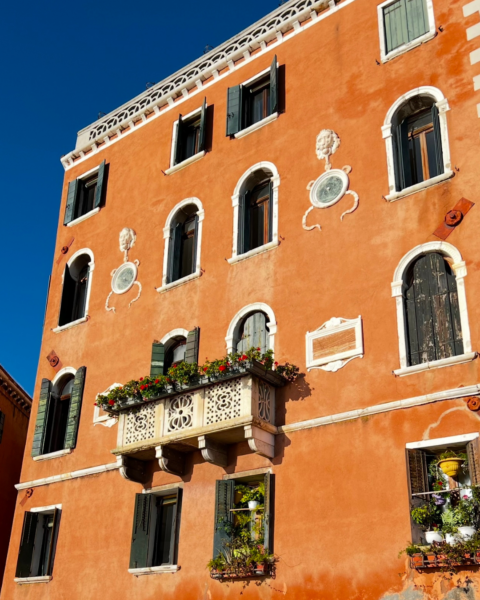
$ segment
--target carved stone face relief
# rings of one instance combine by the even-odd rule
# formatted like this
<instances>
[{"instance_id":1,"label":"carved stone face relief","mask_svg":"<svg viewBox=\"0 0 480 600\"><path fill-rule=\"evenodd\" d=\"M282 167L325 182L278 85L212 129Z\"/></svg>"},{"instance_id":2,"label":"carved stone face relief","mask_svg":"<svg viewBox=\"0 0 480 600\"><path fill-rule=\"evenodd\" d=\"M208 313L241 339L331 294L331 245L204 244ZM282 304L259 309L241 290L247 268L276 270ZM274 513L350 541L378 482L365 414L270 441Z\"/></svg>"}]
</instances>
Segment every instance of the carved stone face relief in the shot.
<instances>
[{"instance_id":1,"label":"carved stone face relief","mask_svg":"<svg viewBox=\"0 0 480 600\"><path fill-rule=\"evenodd\" d=\"M348 190L349 184L349 179L348 175L352 170L350 166L345 166L341 169L332 169L330 158L337 150L341 142L339 137L333 130L325 129L318 134L316 141L316 153L319 160L325 160L325 172L316 179L308 184L307 189L310 193L310 201L312 205L306 212L302 220L302 227L308 231L318 228L321 232L320 224L316 224L312 226L307 226L307 215L315 208L323 209L332 206L338 202L347 194L354 196L354 204L352 208L346 211L341 215L340 220L347 214L354 212L358 206L359 202L358 195L353 191Z\"/></svg>"},{"instance_id":2,"label":"carved stone face relief","mask_svg":"<svg viewBox=\"0 0 480 600\"><path fill-rule=\"evenodd\" d=\"M120 251L124 253L124 262L118 269L114 269L111 273L112 279L111 285L112 289L107 298L105 306L107 311L115 312L115 307L110 307L109 302L112 294L120 295L129 291L135 284L139 289L137 296L129 303L129 307L138 300L141 294L142 288L141 284L136 279L140 262L137 260L129 263L128 256L129 252L134 245L136 240L136 234L133 229L125 227L120 233L119 238L119 245Z\"/></svg>"}]
</instances>

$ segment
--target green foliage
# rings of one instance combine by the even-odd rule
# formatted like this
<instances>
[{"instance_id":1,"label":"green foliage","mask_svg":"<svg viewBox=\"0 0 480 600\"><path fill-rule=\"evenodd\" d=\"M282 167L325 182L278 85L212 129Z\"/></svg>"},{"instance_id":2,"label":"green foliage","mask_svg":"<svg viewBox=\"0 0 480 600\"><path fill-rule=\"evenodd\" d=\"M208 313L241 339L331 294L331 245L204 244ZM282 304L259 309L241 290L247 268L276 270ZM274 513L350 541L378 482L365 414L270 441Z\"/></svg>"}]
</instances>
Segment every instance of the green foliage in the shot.
<instances>
[{"instance_id":1,"label":"green foliage","mask_svg":"<svg viewBox=\"0 0 480 600\"><path fill-rule=\"evenodd\" d=\"M456 511L452 508L447 508L442 514L441 519L442 517L442 532L446 534L453 534L457 533L459 524L460 525Z\"/></svg>"},{"instance_id":2,"label":"green foliage","mask_svg":"<svg viewBox=\"0 0 480 600\"><path fill-rule=\"evenodd\" d=\"M398 558L401 558L402 555L405 554L409 556L413 556L414 554L421 553L423 547L410 543L406 548L401 550L398 555Z\"/></svg>"},{"instance_id":3,"label":"green foliage","mask_svg":"<svg viewBox=\"0 0 480 600\"><path fill-rule=\"evenodd\" d=\"M456 458L463 459L464 462L467 462L468 459L466 453L456 453L455 451L451 450L447 450L439 455L438 460L438 461L445 460L451 458Z\"/></svg>"},{"instance_id":4,"label":"green foliage","mask_svg":"<svg viewBox=\"0 0 480 600\"><path fill-rule=\"evenodd\" d=\"M262 481L258 486L253 487L242 484L235 486L235 491L242 493L240 504L242 508L247 506L249 501L257 501L259 505L263 505L264 499L265 490L265 486Z\"/></svg>"},{"instance_id":5,"label":"green foliage","mask_svg":"<svg viewBox=\"0 0 480 600\"><path fill-rule=\"evenodd\" d=\"M411 512L412 519L425 531L431 531L434 526L438 529L438 525L441 521L441 509L430 500L423 505L412 509Z\"/></svg>"}]
</instances>

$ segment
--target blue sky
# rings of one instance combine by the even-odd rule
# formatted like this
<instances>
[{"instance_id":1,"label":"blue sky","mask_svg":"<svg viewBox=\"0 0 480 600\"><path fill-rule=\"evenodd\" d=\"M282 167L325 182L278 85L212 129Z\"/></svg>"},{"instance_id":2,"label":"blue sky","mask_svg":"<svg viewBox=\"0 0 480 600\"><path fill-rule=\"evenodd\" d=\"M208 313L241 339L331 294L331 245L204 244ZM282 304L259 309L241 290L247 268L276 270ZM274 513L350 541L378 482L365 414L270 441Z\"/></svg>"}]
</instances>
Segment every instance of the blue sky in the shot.
<instances>
[{"instance_id":1,"label":"blue sky","mask_svg":"<svg viewBox=\"0 0 480 600\"><path fill-rule=\"evenodd\" d=\"M0 134L0 182L2 277L0 288L0 363L31 394L33 390L38 362L48 281L52 263L60 198L64 173L59 158L74 148L77 131L94 121L100 111L107 113L145 90L146 82L158 82L203 54L206 44L215 47L279 6L279 0L244 0L239 5L219 0L143 3L128 3L124 0L94 0L74 3L26 1L2 4L0 27L0 112L2 119Z\"/></svg>"}]
</instances>

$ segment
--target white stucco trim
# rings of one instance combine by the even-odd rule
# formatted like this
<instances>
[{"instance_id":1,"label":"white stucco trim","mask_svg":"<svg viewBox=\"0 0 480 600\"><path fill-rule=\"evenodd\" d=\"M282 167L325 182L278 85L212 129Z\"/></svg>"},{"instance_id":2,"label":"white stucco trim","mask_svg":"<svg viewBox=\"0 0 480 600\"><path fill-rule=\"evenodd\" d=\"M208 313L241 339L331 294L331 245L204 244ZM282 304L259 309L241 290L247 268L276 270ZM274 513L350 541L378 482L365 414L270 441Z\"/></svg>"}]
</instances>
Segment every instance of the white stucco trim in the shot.
<instances>
[{"instance_id":1,"label":"white stucco trim","mask_svg":"<svg viewBox=\"0 0 480 600\"><path fill-rule=\"evenodd\" d=\"M94 426L98 424L110 428L118 422L118 416L105 415L101 415L99 406L94 406L94 410L93 421ZM114 383L105 390L101 394L97 394L95 401L97 400L98 395L105 395L113 389L118 387L122 387L122 384L118 383Z\"/></svg>"},{"instance_id":2,"label":"white stucco trim","mask_svg":"<svg viewBox=\"0 0 480 600\"><path fill-rule=\"evenodd\" d=\"M408 43L402 45L387 53L386 50L383 9L397 0L388 0L377 6L378 25L379 31L379 36L381 55L381 61L384 63L432 39L436 36L436 28L432 0L426 0L427 15L429 26L429 31Z\"/></svg>"},{"instance_id":3,"label":"white stucco trim","mask_svg":"<svg viewBox=\"0 0 480 600\"><path fill-rule=\"evenodd\" d=\"M239 198L250 176L255 172L259 170L267 170L271 172L272 176L272 185L273 189L272 196L272 201L273 217L272 221L273 227L271 242L260 247L262 249L253 249L257 252L249 251L252 253L245 253L245 258L258 253L266 249L265 246L273 247L278 245L278 190L280 183L280 178L278 170L274 164L266 161L262 161L249 168L240 178L237 183L232 197L233 217L233 229L232 256L228 262L236 262L237 256L244 256L237 253L238 225L238 217Z\"/></svg>"},{"instance_id":4,"label":"white stucco trim","mask_svg":"<svg viewBox=\"0 0 480 600\"><path fill-rule=\"evenodd\" d=\"M14 578L14 582L20 585L32 584L39 583L48 583L54 578L51 576L37 576L39 577L18 578Z\"/></svg>"},{"instance_id":5,"label":"white stucco trim","mask_svg":"<svg viewBox=\"0 0 480 600\"><path fill-rule=\"evenodd\" d=\"M257 130L262 128L272 122L278 119L279 113L275 112L261 120L246 128L239 131L239 132L235 133L233 137L237 139L242 138Z\"/></svg>"},{"instance_id":6,"label":"white stucco trim","mask_svg":"<svg viewBox=\"0 0 480 600\"><path fill-rule=\"evenodd\" d=\"M253 256L267 252L279 246L279 241L273 241L253 249L245 253L238 255L226 260L230 264L234 264L247 259Z\"/></svg>"},{"instance_id":7,"label":"white stucco trim","mask_svg":"<svg viewBox=\"0 0 480 600\"><path fill-rule=\"evenodd\" d=\"M111 463L79 470L71 472L39 479L27 482L17 483L14 487L19 490L62 482L68 480L79 478L102 473L114 470L121 468L121 462L114 462L116 463Z\"/></svg>"},{"instance_id":8,"label":"white stucco trim","mask_svg":"<svg viewBox=\"0 0 480 600\"><path fill-rule=\"evenodd\" d=\"M55 505L50 505L42 507L35 507L30 509L30 512L43 513L47 514L52 513L53 513L55 509L57 509L61 510L62 508L62 504L53 504Z\"/></svg>"},{"instance_id":9,"label":"white stucco trim","mask_svg":"<svg viewBox=\"0 0 480 600\"><path fill-rule=\"evenodd\" d=\"M267 323L268 331L267 339L268 343L268 349L274 350L275 335L277 332L277 325L274 311L266 303L257 302L248 305L239 310L231 322L228 328L225 340L226 341L227 353L234 352L234 341L238 334L238 330L244 317L251 313L260 311L265 313L268 319Z\"/></svg>"},{"instance_id":10,"label":"white stucco trim","mask_svg":"<svg viewBox=\"0 0 480 600\"><path fill-rule=\"evenodd\" d=\"M403 189L397 192L397 191L387 195L385 198L388 201L393 202L395 201L411 195L428 188L441 183L453 177L454 177L455 173L451 170L449 170L437 176L416 184Z\"/></svg>"},{"instance_id":11,"label":"white stucco trim","mask_svg":"<svg viewBox=\"0 0 480 600\"><path fill-rule=\"evenodd\" d=\"M188 335L189 331L185 329L181 328L177 328L164 335L160 341L162 344L166 345L168 341L175 337L180 336L184 337L186 339Z\"/></svg>"},{"instance_id":12,"label":"white stucco trim","mask_svg":"<svg viewBox=\"0 0 480 600\"><path fill-rule=\"evenodd\" d=\"M61 380L64 375L69 374L73 375L74 377L76 374L77 370L72 367L64 367L56 374L52 381L52 388L56 386L59 381Z\"/></svg>"},{"instance_id":13,"label":"white stucco trim","mask_svg":"<svg viewBox=\"0 0 480 600\"><path fill-rule=\"evenodd\" d=\"M57 451L46 454L40 455L33 457L34 462L35 461L42 461L49 460L57 458L62 457L71 453L73 449L69 448L67 448Z\"/></svg>"},{"instance_id":14,"label":"white stucco trim","mask_svg":"<svg viewBox=\"0 0 480 600\"><path fill-rule=\"evenodd\" d=\"M70 268L75 260L82 255L87 254L90 258L89 267L90 265L90 271L93 271L95 267L94 255L92 251L88 248L82 248L74 253L67 262L68 267Z\"/></svg>"},{"instance_id":15,"label":"white stucco trim","mask_svg":"<svg viewBox=\"0 0 480 600\"><path fill-rule=\"evenodd\" d=\"M163 565L161 566L151 567L147 567L135 569L128 569L129 573L138 577L138 576L153 575L158 574L173 573L177 572L181 567L177 565Z\"/></svg>"},{"instance_id":16,"label":"white stucco trim","mask_svg":"<svg viewBox=\"0 0 480 600\"><path fill-rule=\"evenodd\" d=\"M414 186L397 192L395 184L395 165L393 151L392 120L395 114L400 107L411 98L417 96L428 96L434 99L439 112L439 118L444 168L444 173L439 176L443 175L446 180L453 175L451 164L446 112L450 109L447 100L439 89L431 86L422 86L407 92L397 99L388 111L382 128L382 135L385 141L386 149L389 192L385 199L392 201L434 184L428 182L436 178L418 184L419 188L413 191ZM443 180L435 181L435 184Z\"/></svg>"},{"instance_id":17,"label":"white stucco trim","mask_svg":"<svg viewBox=\"0 0 480 600\"><path fill-rule=\"evenodd\" d=\"M476 433L466 434L441 438L437 438L415 442L406 443L406 449L414 449L431 448L440 446L459 445L473 440L479 437L479 432Z\"/></svg>"},{"instance_id":18,"label":"white stucco trim","mask_svg":"<svg viewBox=\"0 0 480 600\"><path fill-rule=\"evenodd\" d=\"M52 331L55 333L59 333L66 330L71 328L88 321L88 316L86 316L66 324L62 326L55 327Z\"/></svg>"},{"instance_id":19,"label":"white stucco trim","mask_svg":"<svg viewBox=\"0 0 480 600\"><path fill-rule=\"evenodd\" d=\"M398 369L393 371L394 375L401 377L432 369L446 367L458 364L462 364L474 360L477 356L477 352L470 352L444 359L423 363L416 365Z\"/></svg>"},{"instance_id":20,"label":"white stucco trim","mask_svg":"<svg viewBox=\"0 0 480 600\"><path fill-rule=\"evenodd\" d=\"M394 373L400 375L407 374L404 369L409 369L408 373L415 372L415 368L408 366L406 342L406 326L404 310L404 293L405 289L403 279L405 271L415 258L421 255L432 252L438 252L453 259L452 270L455 274L457 285L457 291L464 350L462 362L475 358L464 358L471 353L472 349L464 280L467 274L466 264L457 248L445 241L436 241L418 245L402 257L394 273L394 278L392 284L392 297L396 299L397 325L399 344L400 369ZM430 362L430 366L420 370L431 368L447 366L456 362L452 360L449 364L434 364L444 362L443 360Z\"/></svg>"},{"instance_id":21,"label":"white stucco trim","mask_svg":"<svg viewBox=\"0 0 480 600\"><path fill-rule=\"evenodd\" d=\"M203 222L205 214L202 203L197 197L192 197L183 200L172 209L169 214L163 231L164 235L164 249L163 270L162 283L161 287L157 288L157 292L161 292L186 282L201 275L201 254L202 242ZM196 241L197 246L195 271L190 275L174 282L167 284L168 266L168 260L170 237L170 232L172 221L178 211L191 204L196 205L198 209L197 213L198 219L198 238Z\"/></svg>"},{"instance_id":22,"label":"white stucco trim","mask_svg":"<svg viewBox=\"0 0 480 600\"><path fill-rule=\"evenodd\" d=\"M191 164L199 160L204 157L206 153L205 151L201 151L179 163L171 167L165 171L166 175L170 175L185 168Z\"/></svg>"},{"instance_id":23,"label":"white stucco trim","mask_svg":"<svg viewBox=\"0 0 480 600\"><path fill-rule=\"evenodd\" d=\"M72 227L88 219L96 214L100 211L100 207L97 207L79 217L67 223L67 227Z\"/></svg>"}]
</instances>

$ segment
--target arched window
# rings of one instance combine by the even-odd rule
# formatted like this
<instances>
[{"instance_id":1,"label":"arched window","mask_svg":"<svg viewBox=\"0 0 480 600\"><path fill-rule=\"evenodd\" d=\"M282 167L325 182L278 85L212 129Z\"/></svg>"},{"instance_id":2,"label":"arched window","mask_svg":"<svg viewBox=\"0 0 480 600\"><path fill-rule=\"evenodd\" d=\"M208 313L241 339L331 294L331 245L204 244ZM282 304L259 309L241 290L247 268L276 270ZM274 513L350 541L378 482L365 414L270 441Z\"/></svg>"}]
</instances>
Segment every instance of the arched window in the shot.
<instances>
[{"instance_id":1,"label":"arched window","mask_svg":"<svg viewBox=\"0 0 480 600\"><path fill-rule=\"evenodd\" d=\"M415 186L427 186L452 176L448 139L446 112L449 108L447 101L438 89L431 87L422 87L411 91L400 98L389 110L382 129L386 144L390 194L387 196L387 200L393 200L404 191Z\"/></svg>"},{"instance_id":2,"label":"arched window","mask_svg":"<svg viewBox=\"0 0 480 600\"><path fill-rule=\"evenodd\" d=\"M59 322L60 327L84 318L87 313L91 274L93 267L93 256L89 253L80 252L73 256L65 268Z\"/></svg>"},{"instance_id":3,"label":"arched window","mask_svg":"<svg viewBox=\"0 0 480 600\"><path fill-rule=\"evenodd\" d=\"M466 268L458 250L446 242L430 242L415 248L404 256L396 270L392 287L392 295L396 298L401 369L394 372L398 375L402 375L433 367L469 361L474 357L476 353L472 353L464 283Z\"/></svg>"},{"instance_id":4,"label":"arched window","mask_svg":"<svg viewBox=\"0 0 480 600\"><path fill-rule=\"evenodd\" d=\"M275 316L273 311L267 304L258 302L243 307L235 316L232 320L228 329L226 338L227 352L245 352L253 347L260 348L262 352L270 349L274 351L274 342L277 329Z\"/></svg>"},{"instance_id":5,"label":"arched window","mask_svg":"<svg viewBox=\"0 0 480 600\"><path fill-rule=\"evenodd\" d=\"M164 372L167 373L168 369L173 365L185 361L186 348L187 340L186 336L175 336L169 340L165 345L165 355Z\"/></svg>"},{"instance_id":6,"label":"arched window","mask_svg":"<svg viewBox=\"0 0 480 600\"><path fill-rule=\"evenodd\" d=\"M164 272L161 290L166 286L186 278L200 275L200 260L202 225L204 214L201 202L194 197L183 201L172 210L168 218L164 231L165 245Z\"/></svg>"},{"instance_id":7,"label":"arched window","mask_svg":"<svg viewBox=\"0 0 480 600\"><path fill-rule=\"evenodd\" d=\"M46 454L64 449L67 426L73 388L74 378L74 374L66 374L54 385L49 404L44 447L44 454Z\"/></svg>"},{"instance_id":8,"label":"arched window","mask_svg":"<svg viewBox=\"0 0 480 600\"><path fill-rule=\"evenodd\" d=\"M232 200L234 209L234 232L233 255L229 262L236 261L238 257L247 254L254 253L278 244L278 189L280 181L276 167L272 163L262 162L249 169L241 178L237 184Z\"/></svg>"},{"instance_id":9,"label":"arched window","mask_svg":"<svg viewBox=\"0 0 480 600\"><path fill-rule=\"evenodd\" d=\"M197 327L191 331L183 329L176 329L170 332L163 337L160 342L156 341L152 344L151 367L150 376L155 376L167 374L168 370L173 364L177 364L183 361L189 363L198 363L199 350L200 328Z\"/></svg>"}]
</instances>

